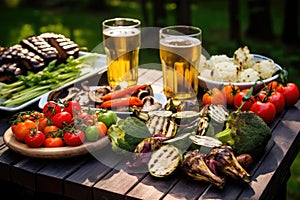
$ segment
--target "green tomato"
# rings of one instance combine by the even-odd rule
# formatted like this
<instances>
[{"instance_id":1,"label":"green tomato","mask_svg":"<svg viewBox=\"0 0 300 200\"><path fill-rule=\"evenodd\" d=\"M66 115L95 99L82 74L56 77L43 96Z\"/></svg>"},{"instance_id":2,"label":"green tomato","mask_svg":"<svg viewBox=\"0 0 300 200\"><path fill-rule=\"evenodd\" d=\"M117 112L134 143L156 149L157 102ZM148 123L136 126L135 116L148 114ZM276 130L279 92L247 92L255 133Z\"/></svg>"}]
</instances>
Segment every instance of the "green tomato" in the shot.
<instances>
[{"instance_id":1,"label":"green tomato","mask_svg":"<svg viewBox=\"0 0 300 200\"><path fill-rule=\"evenodd\" d=\"M108 127L109 127L113 124L116 124L117 122L117 114L115 112L111 111L107 111L107 112L99 114L98 119L98 121L102 122Z\"/></svg>"},{"instance_id":2,"label":"green tomato","mask_svg":"<svg viewBox=\"0 0 300 200\"><path fill-rule=\"evenodd\" d=\"M97 141L99 137L98 130L99 129L95 126L88 126L85 131L86 139L89 141Z\"/></svg>"}]
</instances>

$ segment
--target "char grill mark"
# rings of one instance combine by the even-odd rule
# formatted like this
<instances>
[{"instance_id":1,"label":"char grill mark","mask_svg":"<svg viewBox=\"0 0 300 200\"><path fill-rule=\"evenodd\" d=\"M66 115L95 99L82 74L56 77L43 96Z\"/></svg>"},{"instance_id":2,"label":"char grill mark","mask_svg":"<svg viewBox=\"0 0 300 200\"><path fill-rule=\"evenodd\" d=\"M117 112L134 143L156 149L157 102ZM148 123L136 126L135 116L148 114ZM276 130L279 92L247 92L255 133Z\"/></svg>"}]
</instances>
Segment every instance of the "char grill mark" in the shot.
<instances>
[{"instance_id":1,"label":"char grill mark","mask_svg":"<svg viewBox=\"0 0 300 200\"><path fill-rule=\"evenodd\" d=\"M0 82L6 83L8 84L13 82L16 81L16 76L19 75L26 75L27 71L21 68L20 68L18 64L16 63L5 63L7 64L2 64L0 67Z\"/></svg>"},{"instance_id":2,"label":"char grill mark","mask_svg":"<svg viewBox=\"0 0 300 200\"><path fill-rule=\"evenodd\" d=\"M79 45L75 43L71 40L63 35L59 34L51 33L44 33L40 35L43 38L50 44L57 49L57 50L59 54L58 56L61 61L66 60L69 56L73 55L76 59L79 55Z\"/></svg>"},{"instance_id":3,"label":"char grill mark","mask_svg":"<svg viewBox=\"0 0 300 200\"><path fill-rule=\"evenodd\" d=\"M0 63L3 64L11 63L15 63L19 64L20 68L24 70L29 70L35 72L42 70L45 64L44 59L38 55L33 52L29 51L28 49L23 47L19 44L18 44L11 46L0 52L0 59L1 57Z\"/></svg>"},{"instance_id":4,"label":"char grill mark","mask_svg":"<svg viewBox=\"0 0 300 200\"><path fill-rule=\"evenodd\" d=\"M43 38L39 36L32 36L26 39L23 39L20 43L22 46L37 54L43 58L45 62L45 64L47 64L53 60L57 58L58 53L57 49L53 47Z\"/></svg>"}]
</instances>

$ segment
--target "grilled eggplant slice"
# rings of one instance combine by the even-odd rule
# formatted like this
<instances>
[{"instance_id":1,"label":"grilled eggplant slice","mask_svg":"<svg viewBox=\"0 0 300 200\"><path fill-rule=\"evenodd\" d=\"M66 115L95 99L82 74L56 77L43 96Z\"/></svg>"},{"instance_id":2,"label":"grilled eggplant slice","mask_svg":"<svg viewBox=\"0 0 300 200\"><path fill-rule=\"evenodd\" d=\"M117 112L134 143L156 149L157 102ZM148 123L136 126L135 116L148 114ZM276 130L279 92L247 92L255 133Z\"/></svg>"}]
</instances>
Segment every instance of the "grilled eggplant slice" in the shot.
<instances>
[{"instance_id":1,"label":"grilled eggplant slice","mask_svg":"<svg viewBox=\"0 0 300 200\"><path fill-rule=\"evenodd\" d=\"M147 126L152 136L156 135L160 135L165 137L167 138L171 138L175 136L178 128L177 124L170 119L170 118L162 116L158 116L154 115L155 116L150 116L150 118L146 123Z\"/></svg>"},{"instance_id":2,"label":"grilled eggplant slice","mask_svg":"<svg viewBox=\"0 0 300 200\"><path fill-rule=\"evenodd\" d=\"M155 177L159 177L161 178L166 177L172 174L176 171L180 165L182 157L180 151L175 147L171 145L162 145L157 151L153 152L150 159L148 163L148 169L151 175Z\"/></svg>"}]
</instances>

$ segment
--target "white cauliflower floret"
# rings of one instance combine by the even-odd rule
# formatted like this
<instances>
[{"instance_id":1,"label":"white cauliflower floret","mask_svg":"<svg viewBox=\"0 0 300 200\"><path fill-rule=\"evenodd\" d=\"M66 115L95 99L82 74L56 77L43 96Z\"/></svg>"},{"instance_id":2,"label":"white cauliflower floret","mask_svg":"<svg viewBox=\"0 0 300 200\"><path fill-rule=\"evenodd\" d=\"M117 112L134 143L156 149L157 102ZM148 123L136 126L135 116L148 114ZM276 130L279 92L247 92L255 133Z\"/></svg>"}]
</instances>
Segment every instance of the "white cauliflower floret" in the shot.
<instances>
[{"instance_id":1,"label":"white cauliflower floret","mask_svg":"<svg viewBox=\"0 0 300 200\"><path fill-rule=\"evenodd\" d=\"M277 69L273 60L262 60L258 61L254 64L252 68L258 72L260 77L263 77L261 78L266 79L272 77L273 75L277 70Z\"/></svg>"},{"instance_id":2,"label":"white cauliflower floret","mask_svg":"<svg viewBox=\"0 0 300 200\"><path fill-rule=\"evenodd\" d=\"M239 73L238 78L238 82L253 82L257 81L260 77L259 78L259 73L252 68L249 68L244 70L240 72Z\"/></svg>"},{"instance_id":3,"label":"white cauliflower floret","mask_svg":"<svg viewBox=\"0 0 300 200\"><path fill-rule=\"evenodd\" d=\"M239 65L241 68L241 70L249 68L253 66L255 62L254 59L254 55L252 54L250 54L250 52L247 46L246 46L242 48L241 47L234 52L233 59L234 64Z\"/></svg>"},{"instance_id":4,"label":"white cauliflower floret","mask_svg":"<svg viewBox=\"0 0 300 200\"><path fill-rule=\"evenodd\" d=\"M235 82L237 79L237 75L238 71L237 70L238 66L234 65L233 62L225 61L227 62L222 62L215 64L214 68L212 71L212 76L213 80L218 81L231 82Z\"/></svg>"},{"instance_id":5,"label":"white cauliflower floret","mask_svg":"<svg viewBox=\"0 0 300 200\"><path fill-rule=\"evenodd\" d=\"M212 80L213 78L211 74L212 72L213 71L209 69L205 69L204 67L204 69L200 71L200 76L206 79Z\"/></svg>"},{"instance_id":6,"label":"white cauliflower floret","mask_svg":"<svg viewBox=\"0 0 300 200\"><path fill-rule=\"evenodd\" d=\"M227 55L223 54L224 55L214 55L210 57L209 62L210 69L213 69L216 64L223 62L229 62L231 61L229 57Z\"/></svg>"},{"instance_id":7,"label":"white cauliflower floret","mask_svg":"<svg viewBox=\"0 0 300 200\"><path fill-rule=\"evenodd\" d=\"M202 54L201 53L200 60L198 68L198 72L199 70L200 72L209 67L207 61L206 57Z\"/></svg>"}]
</instances>

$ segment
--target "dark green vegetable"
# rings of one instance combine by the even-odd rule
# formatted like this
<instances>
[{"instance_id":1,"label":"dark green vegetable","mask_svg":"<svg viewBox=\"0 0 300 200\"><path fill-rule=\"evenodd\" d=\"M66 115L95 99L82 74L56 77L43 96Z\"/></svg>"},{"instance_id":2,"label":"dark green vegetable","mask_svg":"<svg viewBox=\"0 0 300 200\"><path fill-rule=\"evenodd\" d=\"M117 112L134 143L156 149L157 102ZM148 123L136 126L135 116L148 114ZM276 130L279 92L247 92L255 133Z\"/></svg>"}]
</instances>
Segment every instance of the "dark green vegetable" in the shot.
<instances>
[{"instance_id":1,"label":"dark green vegetable","mask_svg":"<svg viewBox=\"0 0 300 200\"><path fill-rule=\"evenodd\" d=\"M215 135L215 138L219 139L221 142L229 144L233 149L236 154L239 155L243 153L247 153L255 157L261 156L269 139L271 138L271 131L269 127L259 116L252 112L246 111L236 111L231 113L227 119L225 130L220 132Z\"/></svg>"},{"instance_id":2,"label":"dark green vegetable","mask_svg":"<svg viewBox=\"0 0 300 200\"><path fill-rule=\"evenodd\" d=\"M147 127L144 122L135 117L128 117L124 119L121 119L117 124L113 124L108 130L107 134L108 136L111 140L112 148L117 151L122 151L122 150L126 151L133 152L138 144L144 139L150 137L150 133Z\"/></svg>"}]
</instances>

